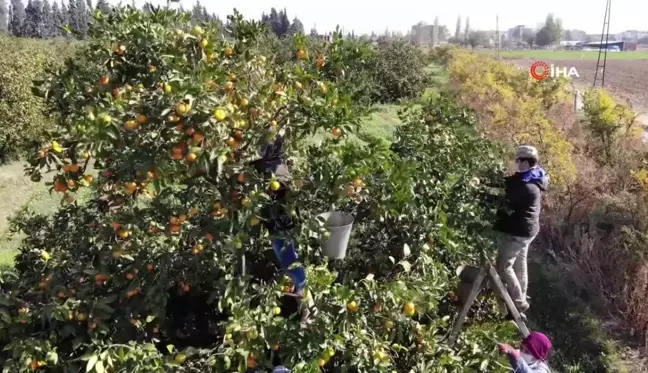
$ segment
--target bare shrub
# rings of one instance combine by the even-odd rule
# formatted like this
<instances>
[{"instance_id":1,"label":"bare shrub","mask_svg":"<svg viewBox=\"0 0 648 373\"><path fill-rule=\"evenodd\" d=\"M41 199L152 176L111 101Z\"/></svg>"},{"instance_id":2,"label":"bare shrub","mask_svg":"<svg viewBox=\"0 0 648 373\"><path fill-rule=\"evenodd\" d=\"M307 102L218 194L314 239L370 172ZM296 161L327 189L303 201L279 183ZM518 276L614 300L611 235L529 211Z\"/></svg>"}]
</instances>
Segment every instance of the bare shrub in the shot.
<instances>
[{"instance_id":1,"label":"bare shrub","mask_svg":"<svg viewBox=\"0 0 648 373\"><path fill-rule=\"evenodd\" d=\"M628 325L638 331L648 330L648 304L645 300L648 289L648 244L646 236L648 217L648 154L642 128L633 122L632 112L629 107L616 102L603 90L591 90L586 95L584 120L574 112L569 89L559 81L535 82L523 72L500 62L472 54L452 53L450 84L459 99L478 112L481 130L490 138L512 147L521 143L531 143L538 146L542 157L541 161L552 177L552 184L543 202L542 231L536 243L542 250L555 258L556 265L566 274L571 292L587 299L601 311L614 311L622 315Z\"/></svg>"}]
</instances>

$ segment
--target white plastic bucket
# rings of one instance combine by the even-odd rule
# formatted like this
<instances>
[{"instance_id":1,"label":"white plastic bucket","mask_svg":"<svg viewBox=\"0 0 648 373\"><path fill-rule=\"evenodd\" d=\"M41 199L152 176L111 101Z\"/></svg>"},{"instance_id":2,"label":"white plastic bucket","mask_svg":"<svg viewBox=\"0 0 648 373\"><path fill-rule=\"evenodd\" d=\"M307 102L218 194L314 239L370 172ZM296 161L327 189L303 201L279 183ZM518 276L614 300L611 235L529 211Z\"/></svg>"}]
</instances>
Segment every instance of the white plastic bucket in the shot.
<instances>
[{"instance_id":1,"label":"white plastic bucket","mask_svg":"<svg viewBox=\"0 0 648 373\"><path fill-rule=\"evenodd\" d=\"M352 216L348 214L336 211L332 211L318 215L325 221L326 227L330 233L329 239L322 241L322 250L324 255L332 259L345 259L347 248L354 220Z\"/></svg>"}]
</instances>

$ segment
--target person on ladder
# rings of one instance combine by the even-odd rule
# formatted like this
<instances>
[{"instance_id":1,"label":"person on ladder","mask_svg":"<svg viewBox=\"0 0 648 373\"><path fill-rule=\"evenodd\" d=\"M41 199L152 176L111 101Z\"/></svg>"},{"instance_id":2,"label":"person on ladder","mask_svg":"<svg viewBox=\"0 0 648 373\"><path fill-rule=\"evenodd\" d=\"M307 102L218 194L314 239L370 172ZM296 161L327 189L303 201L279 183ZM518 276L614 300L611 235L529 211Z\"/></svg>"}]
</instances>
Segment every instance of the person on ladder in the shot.
<instances>
[{"instance_id":1,"label":"person on ladder","mask_svg":"<svg viewBox=\"0 0 648 373\"><path fill-rule=\"evenodd\" d=\"M303 306L304 291L307 282L305 269L301 265L293 266L298 258L296 250L297 246L294 230L296 229L296 223L287 204L291 191L290 186L293 180L285 158L285 133L282 129L273 142L262 146L259 151L260 158L251 163L268 181L273 177L280 183L279 190L271 191L270 196L272 201L264 207L261 213L263 223L270 233L273 250L282 268L290 277L294 288L291 293L296 297L302 313L301 318L302 322L306 321L310 314L310 307L312 307L312 299L307 302L307 307Z\"/></svg>"},{"instance_id":2,"label":"person on ladder","mask_svg":"<svg viewBox=\"0 0 648 373\"><path fill-rule=\"evenodd\" d=\"M539 231L540 225L539 220L541 209L542 194L548 189L549 175L538 165L539 157L537 149L533 146L523 145L517 149L515 158L517 169L515 173L505 179L505 188L507 211L500 210L494 229L499 232L498 239L498 252L496 264L497 271L506 287L511 298L520 313L526 312L530 306L527 300L528 275L527 270L527 256L529 247Z\"/></svg>"}]
</instances>

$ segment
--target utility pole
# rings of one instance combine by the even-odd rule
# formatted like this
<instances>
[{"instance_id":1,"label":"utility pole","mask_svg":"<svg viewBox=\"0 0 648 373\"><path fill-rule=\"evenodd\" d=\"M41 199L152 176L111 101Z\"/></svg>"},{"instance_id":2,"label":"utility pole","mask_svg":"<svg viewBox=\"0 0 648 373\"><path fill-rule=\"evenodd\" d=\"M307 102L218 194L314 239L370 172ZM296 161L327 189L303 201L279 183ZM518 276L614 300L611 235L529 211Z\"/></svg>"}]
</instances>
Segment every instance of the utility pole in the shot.
<instances>
[{"instance_id":1,"label":"utility pole","mask_svg":"<svg viewBox=\"0 0 648 373\"><path fill-rule=\"evenodd\" d=\"M496 40L497 56L498 61L500 58L500 44L501 42L499 28L499 16L497 13L496 18Z\"/></svg>"},{"instance_id":2,"label":"utility pole","mask_svg":"<svg viewBox=\"0 0 648 373\"><path fill-rule=\"evenodd\" d=\"M438 42L439 22L439 20L438 16L436 16L433 28L432 42L432 46L433 48L437 46Z\"/></svg>"},{"instance_id":3,"label":"utility pole","mask_svg":"<svg viewBox=\"0 0 648 373\"><path fill-rule=\"evenodd\" d=\"M593 86L596 87L598 81L600 80L601 84L601 87L604 87L605 81L606 68L607 58L607 54L609 46L609 34L610 20L611 4L611 0L607 0L602 32L601 39L599 46L599 50L594 82ZM603 54L603 61L600 60Z\"/></svg>"}]
</instances>

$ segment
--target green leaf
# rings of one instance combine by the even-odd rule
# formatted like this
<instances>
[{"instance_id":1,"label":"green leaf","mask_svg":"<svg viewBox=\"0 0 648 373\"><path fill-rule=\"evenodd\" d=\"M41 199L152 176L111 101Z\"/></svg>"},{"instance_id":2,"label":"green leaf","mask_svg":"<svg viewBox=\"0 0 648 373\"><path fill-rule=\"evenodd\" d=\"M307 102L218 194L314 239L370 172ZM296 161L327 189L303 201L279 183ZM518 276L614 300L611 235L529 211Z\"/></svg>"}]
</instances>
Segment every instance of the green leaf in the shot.
<instances>
[{"instance_id":1,"label":"green leaf","mask_svg":"<svg viewBox=\"0 0 648 373\"><path fill-rule=\"evenodd\" d=\"M114 126L110 125L105 128L105 134L113 140L117 140L119 138L119 134L118 129Z\"/></svg>"},{"instance_id":2,"label":"green leaf","mask_svg":"<svg viewBox=\"0 0 648 373\"><path fill-rule=\"evenodd\" d=\"M102 361L98 361L96 364L95 369L96 373L105 373L105 370L104 365Z\"/></svg>"},{"instance_id":3,"label":"green leaf","mask_svg":"<svg viewBox=\"0 0 648 373\"><path fill-rule=\"evenodd\" d=\"M83 337L79 336L74 339L72 343L73 347L74 350L78 349L83 343L84 339Z\"/></svg>"},{"instance_id":4,"label":"green leaf","mask_svg":"<svg viewBox=\"0 0 648 373\"><path fill-rule=\"evenodd\" d=\"M11 317L7 310L3 309L0 309L0 314L2 321L3 321L8 324L10 324L12 319L11 318Z\"/></svg>"},{"instance_id":5,"label":"green leaf","mask_svg":"<svg viewBox=\"0 0 648 373\"><path fill-rule=\"evenodd\" d=\"M31 91L34 96L44 98L45 95L44 94L42 90L38 87L33 87L32 86Z\"/></svg>"},{"instance_id":6,"label":"green leaf","mask_svg":"<svg viewBox=\"0 0 648 373\"><path fill-rule=\"evenodd\" d=\"M94 307L100 309L109 313L114 313L115 310L111 307L102 302L98 302Z\"/></svg>"},{"instance_id":7,"label":"green leaf","mask_svg":"<svg viewBox=\"0 0 648 373\"><path fill-rule=\"evenodd\" d=\"M94 368L98 361L98 356L96 355L92 355L89 359L86 366L86 373L90 372Z\"/></svg>"},{"instance_id":8,"label":"green leaf","mask_svg":"<svg viewBox=\"0 0 648 373\"><path fill-rule=\"evenodd\" d=\"M49 351L46 355L46 361L51 364L56 365L58 364L58 355L57 353L53 351Z\"/></svg>"},{"instance_id":9,"label":"green leaf","mask_svg":"<svg viewBox=\"0 0 648 373\"><path fill-rule=\"evenodd\" d=\"M408 257L411 253L411 251L409 246L406 242L403 247L403 255L404 257Z\"/></svg>"},{"instance_id":10,"label":"green leaf","mask_svg":"<svg viewBox=\"0 0 648 373\"><path fill-rule=\"evenodd\" d=\"M105 304L109 304L115 302L118 298L118 296L116 295L111 295L106 297L101 301Z\"/></svg>"}]
</instances>

